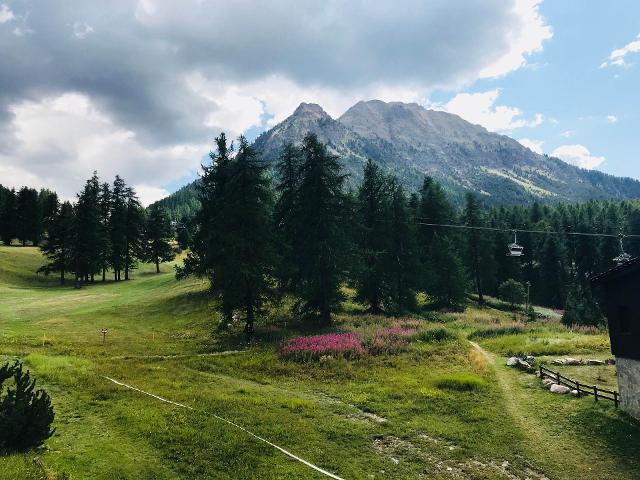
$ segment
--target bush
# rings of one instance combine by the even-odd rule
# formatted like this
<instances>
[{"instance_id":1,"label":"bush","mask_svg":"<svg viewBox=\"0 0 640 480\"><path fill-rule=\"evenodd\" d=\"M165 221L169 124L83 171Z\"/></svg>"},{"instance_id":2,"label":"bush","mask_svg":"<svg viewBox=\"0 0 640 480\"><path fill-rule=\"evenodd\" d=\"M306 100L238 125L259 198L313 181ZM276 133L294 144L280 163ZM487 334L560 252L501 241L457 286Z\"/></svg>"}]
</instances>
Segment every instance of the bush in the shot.
<instances>
[{"instance_id":1,"label":"bush","mask_svg":"<svg viewBox=\"0 0 640 480\"><path fill-rule=\"evenodd\" d=\"M417 334L417 339L426 342L442 342L452 340L457 337L445 328L434 328L421 331Z\"/></svg>"},{"instance_id":2,"label":"bush","mask_svg":"<svg viewBox=\"0 0 640 480\"><path fill-rule=\"evenodd\" d=\"M495 327L488 328L477 330L470 334L468 338L473 339L494 338L499 336L520 334L526 331L524 327L515 323L510 325L506 325Z\"/></svg>"},{"instance_id":3,"label":"bush","mask_svg":"<svg viewBox=\"0 0 640 480\"><path fill-rule=\"evenodd\" d=\"M451 374L440 377L436 382L436 386L441 389L465 392L479 390L484 387L486 383L482 378L472 374L461 373L459 374Z\"/></svg>"},{"instance_id":4,"label":"bush","mask_svg":"<svg viewBox=\"0 0 640 480\"><path fill-rule=\"evenodd\" d=\"M297 360L316 360L323 356L328 355L341 358L353 358L358 357L366 353L359 336L354 333L342 333L340 334L330 334L311 336L306 336L296 337L284 344L281 350L281 355L285 358Z\"/></svg>"},{"instance_id":5,"label":"bush","mask_svg":"<svg viewBox=\"0 0 640 480\"><path fill-rule=\"evenodd\" d=\"M36 379L31 379L28 369L25 373L21 363L17 361L12 365L7 363L0 368L0 449L9 450L18 450L41 445L45 440L52 436L55 430L50 429L54 418L54 414L49 395L43 389L35 390ZM8 379L13 379L13 384L5 389L4 384Z\"/></svg>"},{"instance_id":6,"label":"bush","mask_svg":"<svg viewBox=\"0 0 640 480\"><path fill-rule=\"evenodd\" d=\"M519 282L513 279L508 279L499 286L499 295L502 300L509 303L511 307L511 309L515 311L517 304L521 304L524 300L526 295L526 291L524 286Z\"/></svg>"}]
</instances>

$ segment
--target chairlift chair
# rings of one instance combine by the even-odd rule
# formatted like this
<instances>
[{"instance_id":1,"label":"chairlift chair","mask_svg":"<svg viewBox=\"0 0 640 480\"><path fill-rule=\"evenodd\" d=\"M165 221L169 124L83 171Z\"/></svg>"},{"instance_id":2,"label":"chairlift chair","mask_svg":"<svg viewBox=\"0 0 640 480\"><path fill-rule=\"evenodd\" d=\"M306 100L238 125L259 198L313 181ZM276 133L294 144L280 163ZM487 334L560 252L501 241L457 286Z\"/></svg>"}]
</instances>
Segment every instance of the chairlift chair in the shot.
<instances>
[{"instance_id":1,"label":"chairlift chair","mask_svg":"<svg viewBox=\"0 0 640 480\"><path fill-rule=\"evenodd\" d=\"M518 244L517 241L517 235L515 231L514 232L514 242L508 245L508 249L507 256L512 257L519 257L523 256L524 247Z\"/></svg>"},{"instance_id":2,"label":"chairlift chair","mask_svg":"<svg viewBox=\"0 0 640 480\"><path fill-rule=\"evenodd\" d=\"M618 266L622 265L628 262L632 259L631 255L625 252L623 242L624 237L626 236L621 233L620 235L619 233L620 254L612 260L616 263L617 267Z\"/></svg>"}]
</instances>

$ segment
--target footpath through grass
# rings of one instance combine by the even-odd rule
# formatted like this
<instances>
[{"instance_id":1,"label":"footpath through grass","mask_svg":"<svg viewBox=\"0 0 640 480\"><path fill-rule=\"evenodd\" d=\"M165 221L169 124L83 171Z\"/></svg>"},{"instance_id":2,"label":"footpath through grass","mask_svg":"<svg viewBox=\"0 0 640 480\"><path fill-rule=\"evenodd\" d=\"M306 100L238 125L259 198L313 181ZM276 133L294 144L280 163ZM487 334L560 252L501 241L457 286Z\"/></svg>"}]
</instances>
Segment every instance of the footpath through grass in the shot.
<instances>
[{"instance_id":1,"label":"footpath through grass","mask_svg":"<svg viewBox=\"0 0 640 480\"><path fill-rule=\"evenodd\" d=\"M41 450L0 455L0 479L257 479L326 478L263 443L207 414L212 412L237 423L317 465L346 479L471 478L485 479L640 478L640 427L607 403L552 395L541 388L536 378L504 367L504 356L520 351L552 358L556 355L607 356L607 334L567 331L553 319L514 329L508 314L496 310L469 308L466 312L409 319L422 333L405 348L350 360L335 358L305 362L285 360L278 353L283 338L318 333L313 327L274 308L265 323L258 325L258 344L244 349L240 324L224 334L216 332L217 313L202 281L176 282L169 264L159 276L144 266L129 282L99 284L77 290L33 274L42 261L36 248L0 247L0 359L22 358L52 396L56 414L56 433ZM362 315L351 301L345 313L337 316L335 331L366 333L395 327L398 320ZM195 412L174 407L108 382L105 375L194 408ZM466 339L471 336L486 352L473 348ZM109 329L106 344L102 344L100 328ZM590 367L577 367L589 378Z\"/></svg>"}]
</instances>

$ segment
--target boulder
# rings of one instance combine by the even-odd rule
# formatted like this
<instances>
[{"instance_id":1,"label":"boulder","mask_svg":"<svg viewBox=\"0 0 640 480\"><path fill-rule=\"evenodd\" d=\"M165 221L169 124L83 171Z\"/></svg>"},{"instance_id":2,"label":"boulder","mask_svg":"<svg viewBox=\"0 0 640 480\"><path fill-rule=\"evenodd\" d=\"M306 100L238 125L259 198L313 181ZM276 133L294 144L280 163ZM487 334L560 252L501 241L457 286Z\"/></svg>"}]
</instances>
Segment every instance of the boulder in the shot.
<instances>
[{"instance_id":1,"label":"boulder","mask_svg":"<svg viewBox=\"0 0 640 480\"><path fill-rule=\"evenodd\" d=\"M531 365L535 363L535 358L532 356L530 355L525 357L525 361Z\"/></svg>"},{"instance_id":2,"label":"boulder","mask_svg":"<svg viewBox=\"0 0 640 480\"><path fill-rule=\"evenodd\" d=\"M579 391L575 389L570 391L571 395L575 396L579 396L581 394L578 392Z\"/></svg>"},{"instance_id":3,"label":"boulder","mask_svg":"<svg viewBox=\"0 0 640 480\"><path fill-rule=\"evenodd\" d=\"M510 357L507 361L506 365L510 367L516 367L520 361L521 360L517 357Z\"/></svg>"},{"instance_id":4,"label":"boulder","mask_svg":"<svg viewBox=\"0 0 640 480\"><path fill-rule=\"evenodd\" d=\"M550 390L552 393L565 394L569 393L571 390L570 388L563 385L558 384L555 384L551 385Z\"/></svg>"},{"instance_id":5,"label":"boulder","mask_svg":"<svg viewBox=\"0 0 640 480\"><path fill-rule=\"evenodd\" d=\"M586 359L586 364L589 365L597 366L602 365L606 365L606 362L602 360L592 359L588 359L587 361Z\"/></svg>"},{"instance_id":6,"label":"boulder","mask_svg":"<svg viewBox=\"0 0 640 480\"><path fill-rule=\"evenodd\" d=\"M546 387L550 387L550 386L555 384L555 381L550 378L544 378L542 381L543 385Z\"/></svg>"},{"instance_id":7,"label":"boulder","mask_svg":"<svg viewBox=\"0 0 640 480\"><path fill-rule=\"evenodd\" d=\"M582 362L579 360L574 358L568 357L567 358L563 358L554 360L552 363L556 365L580 365Z\"/></svg>"},{"instance_id":8,"label":"boulder","mask_svg":"<svg viewBox=\"0 0 640 480\"><path fill-rule=\"evenodd\" d=\"M522 370L527 371L533 371L534 369L534 367L527 362L520 359L518 359L517 367Z\"/></svg>"}]
</instances>

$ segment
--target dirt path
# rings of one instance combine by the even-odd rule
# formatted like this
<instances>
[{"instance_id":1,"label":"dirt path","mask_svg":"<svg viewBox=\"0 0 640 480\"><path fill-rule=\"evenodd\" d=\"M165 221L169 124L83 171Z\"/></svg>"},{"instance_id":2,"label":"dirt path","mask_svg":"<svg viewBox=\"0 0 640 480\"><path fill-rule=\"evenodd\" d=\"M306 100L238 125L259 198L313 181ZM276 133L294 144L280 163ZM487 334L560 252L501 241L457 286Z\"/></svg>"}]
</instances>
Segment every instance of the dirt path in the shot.
<instances>
[{"instance_id":1,"label":"dirt path","mask_svg":"<svg viewBox=\"0 0 640 480\"><path fill-rule=\"evenodd\" d=\"M584 441L580 436L580 432L570 424L562 425L554 424L553 417L548 415L549 404L541 401L538 395L554 395L547 392L533 390L523 385L524 373L516 372L500 364L503 359L484 349L476 343L470 341L471 345L486 358L495 373L496 379L503 394L505 413L511 417L521 433L525 444L521 446L527 459L536 470L543 471L551 478L594 478L594 473L600 471L599 478L615 478L609 473L616 470L616 459L604 449ZM530 376L532 383L539 382L536 377ZM553 397L554 401L561 402L566 399ZM589 401L576 399L576 402ZM634 475L628 478L639 478ZM571 472L570 477L566 473Z\"/></svg>"}]
</instances>

